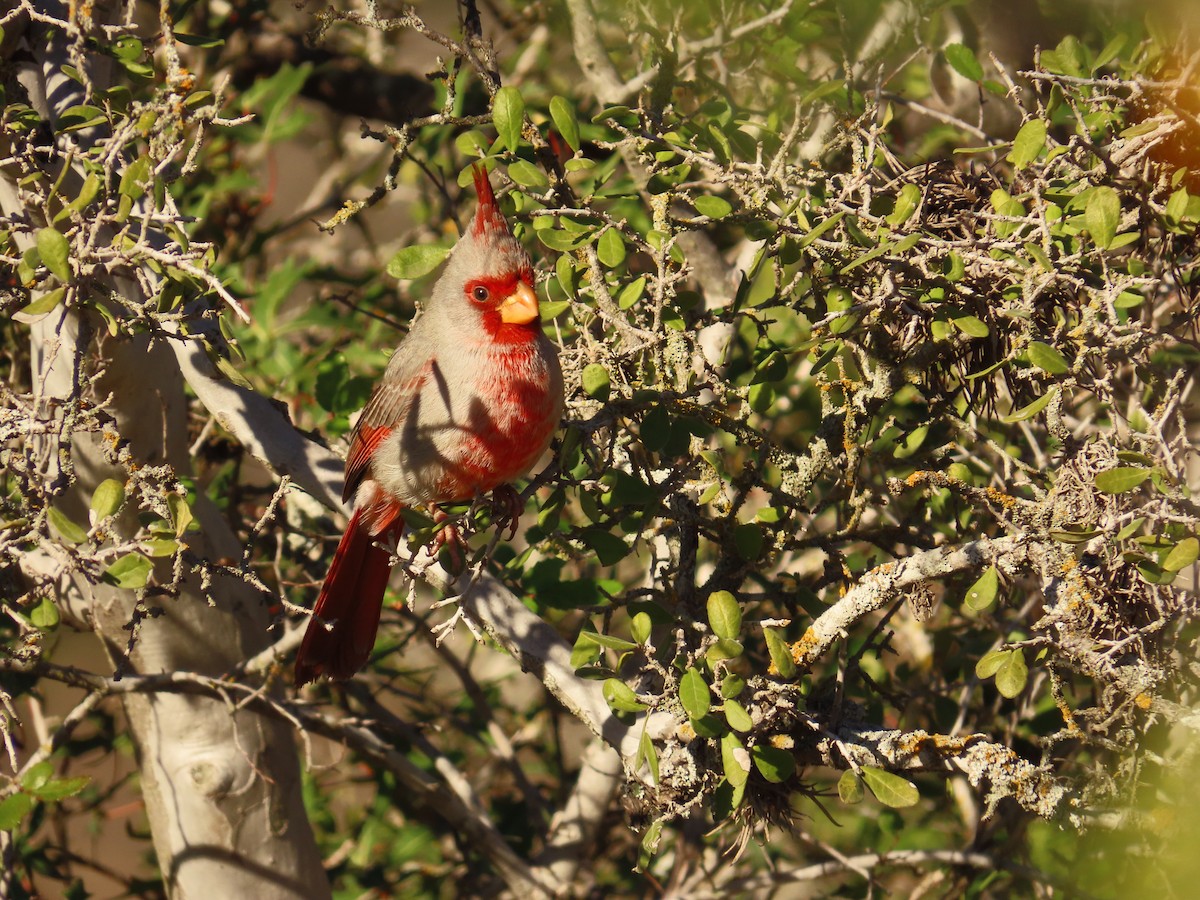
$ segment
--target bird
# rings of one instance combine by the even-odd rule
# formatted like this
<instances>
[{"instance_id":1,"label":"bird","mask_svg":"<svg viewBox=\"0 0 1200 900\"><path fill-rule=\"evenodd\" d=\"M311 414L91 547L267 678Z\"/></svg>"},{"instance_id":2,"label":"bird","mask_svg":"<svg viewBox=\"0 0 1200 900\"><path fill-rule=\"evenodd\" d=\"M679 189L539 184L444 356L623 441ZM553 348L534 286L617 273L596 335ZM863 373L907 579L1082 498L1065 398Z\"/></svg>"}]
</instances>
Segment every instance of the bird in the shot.
<instances>
[{"instance_id":1,"label":"bird","mask_svg":"<svg viewBox=\"0 0 1200 900\"><path fill-rule=\"evenodd\" d=\"M351 518L335 552L295 660L295 682L298 687L324 676L337 680L350 679L363 667L373 648L394 551L403 531L402 509L471 500L490 491L498 503L507 504L513 531L520 502L509 483L528 473L549 446L564 409L563 377L555 347L542 330L531 259L515 238L497 202L486 171L476 165L473 172L478 205L472 221L455 246L422 311L396 349L354 427L345 466L344 502L353 501Z\"/></svg>"}]
</instances>

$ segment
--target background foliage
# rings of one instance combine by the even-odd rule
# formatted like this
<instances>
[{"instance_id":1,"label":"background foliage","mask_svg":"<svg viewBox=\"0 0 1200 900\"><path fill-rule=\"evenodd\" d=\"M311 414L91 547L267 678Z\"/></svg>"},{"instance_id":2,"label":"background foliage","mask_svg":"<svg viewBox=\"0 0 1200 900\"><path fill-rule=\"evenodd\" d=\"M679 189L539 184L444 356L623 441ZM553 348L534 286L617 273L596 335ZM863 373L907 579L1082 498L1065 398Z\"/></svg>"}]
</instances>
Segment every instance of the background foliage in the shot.
<instances>
[{"instance_id":1,"label":"background foliage","mask_svg":"<svg viewBox=\"0 0 1200 900\"><path fill-rule=\"evenodd\" d=\"M241 579L271 611L278 659L233 670L222 683L267 692L303 739L305 803L337 895L483 893L512 878L455 820L420 802L384 744L432 780L468 787L494 836L562 892L730 894L816 879L826 893L1049 894L1070 889L1101 897L1186 884L1194 822L1196 459L1197 84L1178 10L1085 4L1025 5L864 2L590 4L570 1L461 8L458 23L431 9L192 3L121 7L109 28L74 17L65 26L85 100L46 122L10 79L3 112L4 170L22 205L6 211L0 249L11 268L4 326L3 689L10 780L0 790L9 893L97 891L96 870L139 897L164 890L155 870L91 859L71 820L100 828L138 766L77 777L81 759L129 753L110 675L132 668L79 655L49 582L29 572L35 547L86 580L136 592L130 644L142 617L166 616L185 577ZM576 688L543 678L499 625L436 603L446 583L427 558L407 561L434 584L398 578L371 668L348 686L291 691L287 664L339 525L195 392L185 435L197 465L190 476L135 458L105 410L103 378L110 341L200 342L222 375L284 405L294 426L337 448L471 209L470 166L485 164L538 268L545 326L560 346L569 391L567 419L545 468L528 485L526 527L511 545L493 539L485 509L462 509L473 558L568 642ZM555 823L587 778L591 720L570 705L590 683L633 738L623 751L565 877L550 864ZM48 419L31 375L30 331L69 310L90 324L88 347L64 416ZM100 434L123 473L65 504L78 480L66 438L49 477L38 435ZM241 557L207 561L189 550L198 495L212 501L240 541ZM86 690L68 718L42 721L57 682ZM25 5L3 19L10 60L13 28L37 16ZM55 182L55 162L74 155L82 178ZM143 284L142 301L105 283L109 275ZM91 56L116 68L111 83L88 75ZM433 531L414 518L413 555Z\"/></svg>"}]
</instances>

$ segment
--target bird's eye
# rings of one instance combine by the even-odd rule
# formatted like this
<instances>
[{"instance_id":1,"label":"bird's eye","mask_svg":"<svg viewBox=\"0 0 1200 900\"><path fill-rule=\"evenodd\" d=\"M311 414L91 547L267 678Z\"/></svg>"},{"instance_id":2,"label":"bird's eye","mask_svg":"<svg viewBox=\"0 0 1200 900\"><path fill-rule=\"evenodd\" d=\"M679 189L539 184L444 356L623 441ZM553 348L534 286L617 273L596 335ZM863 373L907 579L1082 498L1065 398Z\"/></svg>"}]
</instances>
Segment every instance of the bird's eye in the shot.
<instances>
[{"instance_id":1,"label":"bird's eye","mask_svg":"<svg viewBox=\"0 0 1200 900\"><path fill-rule=\"evenodd\" d=\"M488 288L484 286L475 286L472 291L472 298L478 303L486 303L490 298L490 292Z\"/></svg>"}]
</instances>

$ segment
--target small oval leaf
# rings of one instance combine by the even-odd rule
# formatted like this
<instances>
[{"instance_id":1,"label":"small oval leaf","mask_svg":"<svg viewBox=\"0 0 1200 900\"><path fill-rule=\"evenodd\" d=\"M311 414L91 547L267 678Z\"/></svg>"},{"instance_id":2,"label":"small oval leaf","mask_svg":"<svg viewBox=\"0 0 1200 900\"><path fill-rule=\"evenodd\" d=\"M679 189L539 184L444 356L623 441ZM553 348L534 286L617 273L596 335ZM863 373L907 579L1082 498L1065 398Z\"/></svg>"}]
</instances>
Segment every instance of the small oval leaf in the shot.
<instances>
[{"instance_id":1,"label":"small oval leaf","mask_svg":"<svg viewBox=\"0 0 1200 900\"><path fill-rule=\"evenodd\" d=\"M104 579L120 588L134 590L144 588L154 567L150 559L140 553L133 552L121 557L115 561L105 570Z\"/></svg>"},{"instance_id":2,"label":"small oval leaf","mask_svg":"<svg viewBox=\"0 0 1200 900\"><path fill-rule=\"evenodd\" d=\"M116 513L124 501L125 491L123 483L115 479L106 479L97 486L93 494L91 502L91 510L94 514L97 522Z\"/></svg>"},{"instance_id":3,"label":"small oval leaf","mask_svg":"<svg viewBox=\"0 0 1200 900\"><path fill-rule=\"evenodd\" d=\"M629 686L619 679L615 678L609 678L604 681L602 688L602 694L609 707L616 712L638 712L646 709L645 705L638 701L635 693Z\"/></svg>"},{"instance_id":4,"label":"small oval leaf","mask_svg":"<svg viewBox=\"0 0 1200 900\"><path fill-rule=\"evenodd\" d=\"M1030 362L1048 374L1055 375L1061 375L1067 373L1070 367L1065 357L1055 347L1039 341L1033 341L1028 345L1027 354Z\"/></svg>"},{"instance_id":5,"label":"small oval leaf","mask_svg":"<svg viewBox=\"0 0 1200 900\"><path fill-rule=\"evenodd\" d=\"M726 199L712 195L703 195L693 199L693 205L701 215L714 219L721 219L732 213L733 207Z\"/></svg>"},{"instance_id":6,"label":"small oval leaf","mask_svg":"<svg viewBox=\"0 0 1200 900\"><path fill-rule=\"evenodd\" d=\"M753 727L753 721L748 711L738 702L732 699L726 699L723 705L726 720L731 728L742 733L749 732Z\"/></svg>"},{"instance_id":7,"label":"small oval leaf","mask_svg":"<svg viewBox=\"0 0 1200 900\"><path fill-rule=\"evenodd\" d=\"M726 733L721 740L721 750L723 770L725 777L733 786L738 787L745 784L749 774L751 762L749 754L736 734Z\"/></svg>"},{"instance_id":8,"label":"small oval leaf","mask_svg":"<svg viewBox=\"0 0 1200 900\"><path fill-rule=\"evenodd\" d=\"M1006 159L1017 169L1022 169L1038 158L1045 146L1047 135L1047 129L1045 123L1039 119L1031 119L1022 126L1015 137L1012 149Z\"/></svg>"},{"instance_id":9,"label":"small oval leaf","mask_svg":"<svg viewBox=\"0 0 1200 900\"><path fill-rule=\"evenodd\" d=\"M63 540L72 544L80 544L87 540L87 531L75 523L57 508L51 507L47 513L49 523Z\"/></svg>"},{"instance_id":10,"label":"small oval leaf","mask_svg":"<svg viewBox=\"0 0 1200 900\"><path fill-rule=\"evenodd\" d=\"M584 392L590 396L603 402L609 398L611 385L609 375L605 367L596 363L591 363L584 368L581 375L581 381Z\"/></svg>"},{"instance_id":11,"label":"small oval leaf","mask_svg":"<svg viewBox=\"0 0 1200 900\"><path fill-rule=\"evenodd\" d=\"M795 674L796 666L790 650L780 631L773 627L764 627L763 631L766 644L772 663L772 667L778 675L784 678L790 678Z\"/></svg>"},{"instance_id":12,"label":"small oval leaf","mask_svg":"<svg viewBox=\"0 0 1200 900\"><path fill-rule=\"evenodd\" d=\"M708 685L699 671L694 668L689 668L680 680L679 689L680 702L691 719L699 719L708 714L710 705L710 694Z\"/></svg>"},{"instance_id":13,"label":"small oval leaf","mask_svg":"<svg viewBox=\"0 0 1200 900\"><path fill-rule=\"evenodd\" d=\"M839 779L837 786L839 798L843 803L850 805L859 803L864 799L865 793L863 779L852 770L846 770Z\"/></svg>"},{"instance_id":14,"label":"small oval leaf","mask_svg":"<svg viewBox=\"0 0 1200 900\"><path fill-rule=\"evenodd\" d=\"M48 227L38 230L36 237L36 245L43 264L62 282L68 282L72 276L69 261L69 243L66 237L56 229Z\"/></svg>"},{"instance_id":15,"label":"small oval leaf","mask_svg":"<svg viewBox=\"0 0 1200 900\"><path fill-rule=\"evenodd\" d=\"M1200 541L1195 537L1188 537L1176 544L1161 563L1163 570L1169 572L1177 572L1195 563L1200 556Z\"/></svg>"},{"instance_id":16,"label":"small oval leaf","mask_svg":"<svg viewBox=\"0 0 1200 900\"><path fill-rule=\"evenodd\" d=\"M707 602L707 611L709 626L718 637L734 640L740 636L742 617L740 605L730 591L718 591L709 595Z\"/></svg>"},{"instance_id":17,"label":"small oval leaf","mask_svg":"<svg viewBox=\"0 0 1200 900\"><path fill-rule=\"evenodd\" d=\"M525 107L523 99L518 89L511 86L504 86L497 91L493 100L493 122L502 141L509 151L516 152L519 146Z\"/></svg>"},{"instance_id":18,"label":"small oval leaf","mask_svg":"<svg viewBox=\"0 0 1200 900\"><path fill-rule=\"evenodd\" d=\"M573 151L578 152L581 146L578 126L574 110L570 102L560 96L555 96L550 100L549 109L550 115L556 129Z\"/></svg>"},{"instance_id":19,"label":"small oval leaf","mask_svg":"<svg viewBox=\"0 0 1200 900\"><path fill-rule=\"evenodd\" d=\"M1119 195L1112 187L1102 186L1093 189L1087 201L1083 217L1085 226L1098 246L1103 249L1110 247L1116 235L1120 220L1121 206Z\"/></svg>"},{"instance_id":20,"label":"small oval leaf","mask_svg":"<svg viewBox=\"0 0 1200 900\"><path fill-rule=\"evenodd\" d=\"M1152 474L1150 469L1138 467L1114 467L1096 475L1095 480L1096 488L1103 493L1118 494L1130 491L1142 484Z\"/></svg>"},{"instance_id":21,"label":"small oval leaf","mask_svg":"<svg viewBox=\"0 0 1200 900\"><path fill-rule=\"evenodd\" d=\"M602 233L597 243L597 251L600 261L609 268L614 268L622 263L626 256L626 250L624 242L619 232L613 228L609 228Z\"/></svg>"},{"instance_id":22,"label":"small oval leaf","mask_svg":"<svg viewBox=\"0 0 1200 900\"><path fill-rule=\"evenodd\" d=\"M389 275L400 280L411 280L427 275L439 266L449 254L450 248L434 245L417 245L404 248L397 252L387 264L386 270Z\"/></svg>"},{"instance_id":23,"label":"small oval leaf","mask_svg":"<svg viewBox=\"0 0 1200 900\"><path fill-rule=\"evenodd\" d=\"M914 784L900 776L875 767L862 766L862 775L866 785L879 802L891 808L902 808L914 805L919 801L919 792Z\"/></svg>"},{"instance_id":24,"label":"small oval leaf","mask_svg":"<svg viewBox=\"0 0 1200 900\"><path fill-rule=\"evenodd\" d=\"M795 773L795 758L788 750L760 744L752 748L751 755L755 766L763 777L768 781L774 783L783 783Z\"/></svg>"},{"instance_id":25,"label":"small oval leaf","mask_svg":"<svg viewBox=\"0 0 1200 900\"><path fill-rule=\"evenodd\" d=\"M947 61L955 71L969 80L978 82L984 78L984 72L975 54L971 49L960 43L953 43L944 48L944 53Z\"/></svg>"},{"instance_id":26,"label":"small oval leaf","mask_svg":"<svg viewBox=\"0 0 1200 900\"><path fill-rule=\"evenodd\" d=\"M997 569L991 565L968 590L965 599L965 605L970 609L977 612L981 612L991 607L997 597L999 581Z\"/></svg>"},{"instance_id":27,"label":"small oval leaf","mask_svg":"<svg viewBox=\"0 0 1200 900\"><path fill-rule=\"evenodd\" d=\"M1025 687L1028 676L1028 670L1022 650L1012 650L994 674L997 689L1002 696L1011 699L1019 695Z\"/></svg>"}]
</instances>

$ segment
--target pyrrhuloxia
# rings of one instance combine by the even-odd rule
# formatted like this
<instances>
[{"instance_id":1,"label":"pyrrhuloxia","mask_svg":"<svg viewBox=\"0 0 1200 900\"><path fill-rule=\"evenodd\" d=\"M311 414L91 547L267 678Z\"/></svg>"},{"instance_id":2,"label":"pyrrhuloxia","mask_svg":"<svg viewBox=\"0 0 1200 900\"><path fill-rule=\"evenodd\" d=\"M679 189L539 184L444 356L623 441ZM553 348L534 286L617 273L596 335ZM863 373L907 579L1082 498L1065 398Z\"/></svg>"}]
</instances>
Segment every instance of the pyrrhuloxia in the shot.
<instances>
[{"instance_id":1,"label":"pyrrhuloxia","mask_svg":"<svg viewBox=\"0 0 1200 900\"><path fill-rule=\"evenodd\" d=\"M299 686L324 675L337 679L350 678L363 666L374 643L390 569L389 558L403 528L402 507L466 500L499 487L526 473L547 448L563 410L563 382L555 348L542 332L529 257L512 235L496 201L485 171L476 168L475 181L479 205L471 225L455 247L425 309L397 349L353 430L346 466L345 500L354 497L352 517L335 553L296 660L295 681Z\"/></svg>"}]
</instances>

